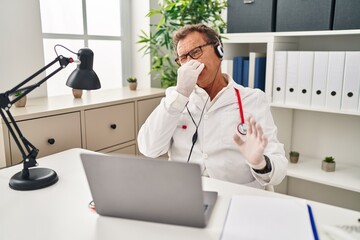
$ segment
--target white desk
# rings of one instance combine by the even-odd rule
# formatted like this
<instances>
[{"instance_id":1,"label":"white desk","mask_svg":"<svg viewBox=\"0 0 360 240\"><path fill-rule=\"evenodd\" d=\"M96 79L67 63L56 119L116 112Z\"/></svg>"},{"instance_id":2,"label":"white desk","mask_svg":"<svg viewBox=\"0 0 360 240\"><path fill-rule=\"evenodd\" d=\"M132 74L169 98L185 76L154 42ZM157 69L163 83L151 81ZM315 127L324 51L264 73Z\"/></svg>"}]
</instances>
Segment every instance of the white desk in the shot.
<instances>
[{"instance_id":1,"label":"white desk","mask_svg":"<svg viewBox=\"0 0 360 240\"><path fill-rule=\"evenodd\" d=\"M79 149L73 149L42 158L38 160L41 167L47 167L56 171L59 176L59 182L54 185L44 189L24 192L11 190L7 185L11 176L22 169L22 165L0 170L0 239L5 240L28 239L41 240L74 239L78 240L135 239L155 239L159 240L180 239L194 239L199 240L220 239L222 229L230 200L233 195L262 195L278 197L290 197L285 195L255 189L239 185L206 178L203 179L203 186L205 190L218 190L219 196L207 229L203 229L122 219L103 217L89 210L88 203L92 200L78 153L90 151ZM360 212L353 211L310 201L321 237L325 237L321 230L321 225L357 225Z\"/></svg>"}]
</instances>

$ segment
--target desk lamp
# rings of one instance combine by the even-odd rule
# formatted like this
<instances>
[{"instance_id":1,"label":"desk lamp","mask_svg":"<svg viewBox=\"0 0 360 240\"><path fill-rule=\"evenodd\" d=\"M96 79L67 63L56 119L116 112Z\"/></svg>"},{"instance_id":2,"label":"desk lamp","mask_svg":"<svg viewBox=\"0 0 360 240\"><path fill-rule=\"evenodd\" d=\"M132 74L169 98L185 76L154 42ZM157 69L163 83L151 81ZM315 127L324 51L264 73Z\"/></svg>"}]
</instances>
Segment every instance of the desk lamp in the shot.
<instances>
[{"instance_id":1,"label":"desk lamp","mask_svg":"<svg viewBox=\"0 0 360 240\"><path fill-rule=\"evenodd\" d=\"M60 46L78 56L78 65L77 67L68 78L66 85L73 88L88 90L98 89L101 87L99 79L95 72L93 70L93 54L92 50L85 48L81 49L76 53L61 45L55 45L54 49L56 53L57 57L50 63L36 72L19 84L4 93L0 93L0 100L1 116L22 155L23 161L23 169L10 178L9 187L15 190L34 190L44 188L54 184L58 181L58 175L54 170L46 168L32 168L38 165L36 158L39 150L24 137L10 111L12 105L46 81L58 72L63 69L70 63L74 62L73 58L68 58L57 54L56 47ZM55 70L37 83L31 85L23 86L51 66L57 62L59 62L60 67ZM17 93L21 93L11 100L9 97Z\"/></svg>"}]
</instances>

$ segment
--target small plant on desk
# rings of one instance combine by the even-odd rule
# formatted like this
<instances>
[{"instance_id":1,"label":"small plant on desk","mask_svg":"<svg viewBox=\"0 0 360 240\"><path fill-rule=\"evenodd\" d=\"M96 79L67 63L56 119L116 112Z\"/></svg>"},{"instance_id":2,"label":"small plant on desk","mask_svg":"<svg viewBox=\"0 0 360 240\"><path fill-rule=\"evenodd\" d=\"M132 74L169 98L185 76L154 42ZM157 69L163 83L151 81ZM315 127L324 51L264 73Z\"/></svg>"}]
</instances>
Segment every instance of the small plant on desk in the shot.
<instances>
[{"instance_id":1,"label":"small plant on desk","mask_svg":"<svg viewBox=\"0 0 360 240\"><path fill-rule=\"evenodd\" d=\"M322 170L323 170L327 172L331 172L335 171L335 167L336 165L334 157L330 156L326 156L322 162L322 168L321 166Z\"/></svg>"},{"instance_id":2,"label":"small plant on desk","mask_svg":"<svg viewBox=\"0 0 360 240\"><path fill-rule=\"evenodd\" d=\"M16 102L13 104L17 107L25 107L27 100L27 99L26 95L25 95ZM23 94L23 92L21 91L16 91L13 98L16 98L22 95L20 94Z\"/></svg>"},{"instance_id":3,"label":"small plant on desk","mask_svg":"<svg viewBox=\"0 0 360 240\"><path fill-rule=\"evenodd\" d=\"M135 77L129 77L128 76L127 81L129 84L130 91L131 90L136 90L137 86L137 78Z\"/></svg>"},{"instance_id":4,"label":"small plant on desk","mask_svg":"<svg viewBox=\"0 0 360 240\"><path fill-rule=\"evenodd\" d=\"M299 154L300 156L299 152L294 151L290 151L289 156L290 154L290 162L293 163L297 163L299 159Z\"/></svg>"},{"instance_id":5,"label":"small plant on desk","mask_svg":"<svg viewBox=\"0 0 360 240\"><path fill-rule=\"evenodd\" d=\"M130 84L131 83L137 82L137 78L135 77L128 77L127 80Z\"/></svg>"}]
</instances>

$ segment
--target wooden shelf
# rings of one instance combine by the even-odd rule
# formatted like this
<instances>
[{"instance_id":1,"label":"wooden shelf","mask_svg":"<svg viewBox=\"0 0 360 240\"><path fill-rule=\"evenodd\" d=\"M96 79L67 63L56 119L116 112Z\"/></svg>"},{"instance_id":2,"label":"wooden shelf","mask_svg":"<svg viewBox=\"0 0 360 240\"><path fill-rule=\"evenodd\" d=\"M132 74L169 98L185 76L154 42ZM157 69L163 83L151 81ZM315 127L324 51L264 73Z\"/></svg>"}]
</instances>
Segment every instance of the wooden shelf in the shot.
<instances>
[{"instance_id":1,"label":"wooden shelf","mask_svg":"<svg viewBox=\"0 0 360 240\"><path fill-rule=\"evenodd\" d=\"M337 160L335 172L326 172L321 169L321 160L317 159L300 156L299 162L295 164L289 162L287 176L301 179L319 183L352 191L360 193L360 167L355 165L338 162Z\"/></svg>"}]
</instances>

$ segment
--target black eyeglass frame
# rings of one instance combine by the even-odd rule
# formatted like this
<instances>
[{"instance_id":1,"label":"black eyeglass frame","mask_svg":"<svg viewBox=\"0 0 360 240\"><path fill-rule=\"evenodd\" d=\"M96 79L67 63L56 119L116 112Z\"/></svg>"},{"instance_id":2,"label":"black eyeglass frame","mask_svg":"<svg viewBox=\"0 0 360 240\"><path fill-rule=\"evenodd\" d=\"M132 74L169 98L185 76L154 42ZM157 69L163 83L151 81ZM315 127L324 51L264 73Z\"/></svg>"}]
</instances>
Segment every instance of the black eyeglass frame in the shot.
<instances>
[{"instance_id":1,"label":"black eyeglass frame","mask_svg":"<svg viewBox=\"0 0 360 240\"><path fill-rule=\"evenodd\" d=\"M209 43L206 43L202 45L196 47L192 49L187 53L180 56L175 59L175 62L180 66L182 65L180 61L180 58L188 59L186 58L189 56L193 59L197 59L201 57L203 54L203 52L202 48L208 46L208 45L212 45L215 43L211 42L207 42ZM197 49L200 49L201 54L200 55L196 57L192 56L192 52Z\"/></svg>"}]
</instances>

